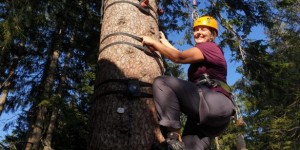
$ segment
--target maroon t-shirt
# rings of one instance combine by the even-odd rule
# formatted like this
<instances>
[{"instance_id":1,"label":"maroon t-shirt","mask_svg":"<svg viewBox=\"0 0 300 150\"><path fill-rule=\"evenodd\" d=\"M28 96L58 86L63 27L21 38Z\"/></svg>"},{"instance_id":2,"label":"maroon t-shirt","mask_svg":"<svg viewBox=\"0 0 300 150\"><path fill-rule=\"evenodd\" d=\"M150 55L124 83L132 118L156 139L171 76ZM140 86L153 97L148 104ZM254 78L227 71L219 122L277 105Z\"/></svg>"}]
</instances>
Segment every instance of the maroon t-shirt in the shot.
<instances>
[{"instance_id":1,"label":"maroon t-shirt","mask_svg":"<svg viewBox=\"0 0 300 150\"><path fill-rule=\"evenodd\" d=\"M204 57L204 61L199 62L191 64L188 70L188 80L192 82L195 82L200 79L201 75L205 73L207 73L211 79L216 79L222 81L226 83L227 69L227 65L222 49L221 49L213 42L207 42L203 43L200 43L195 46L196 47L201 51ZM228 97L230 97L230 94L226 92L223 88L219 87L213 88L213 90L216 91L220 92L224 94Z\"/></svg>"}]
</instances>

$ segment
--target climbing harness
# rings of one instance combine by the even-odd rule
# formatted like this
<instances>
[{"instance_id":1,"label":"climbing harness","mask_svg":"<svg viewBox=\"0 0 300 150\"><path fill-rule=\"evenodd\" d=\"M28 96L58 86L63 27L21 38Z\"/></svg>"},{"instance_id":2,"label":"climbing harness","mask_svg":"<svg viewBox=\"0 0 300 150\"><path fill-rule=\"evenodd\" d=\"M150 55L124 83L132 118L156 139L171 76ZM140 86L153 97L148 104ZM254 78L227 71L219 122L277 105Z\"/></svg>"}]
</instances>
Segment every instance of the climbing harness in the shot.
<instances>
[{"instance_id":1,"label":"climbing harness","mask_svg":"<svg viewBox=\"0 0 300 150\"><path fill-rule=\"evenodd\" d=\"M230 98L235 108L234 112L232 116L233 117L233 121L236 122L242 121L242 117L240 109L238 104L237 103L237 96L235 96L232 92L231 88L224 82L219 80L214 79L210 79L208 73L207 75L206 73L202 75L201 79L196 82L196 85L204 85L208 87L216 87L218 86L223 88L226 92L230 93L231 97L232 98ZM245 121L244 123L243 121L242 123L246 125Z\"/></svg>"},{"instance_id":2,"label":"climbing harness","mask_svg":"<svg viewBox=\"0 0 300 150\"><path fill-rule=\"evenodd\" d=\"M235 109L232 115L234 119L235 122L237 120L242 117L241 116L240 110L237 104L236 103L236 97L237 96L233 95L231 87L226 83L222 81L214 79L210 79L208 74L204 73L206 74L203 74L201 78L199 79L201 80L196 81L196 85L204 85L210 88L212 87L216 87L218 86L222 88L231 95L230 99L233 104L235 108Z\"/></svg>"},{"instance_id":3,"label":"climbing harness","mask_svg":"<svg viewBox=\"0 0 300 150\"><path fill-rule=\"evenodd\" d=\"M223 88L226 92L230 93L232 92L230 87L224 82L216 79L210 79L209 75L205 73L206 74L203 74L201 78L199 79L201 80L196 81L196 85L206 85L208 87L216 87L218 86Z\"/></svg>"}]
</instances>

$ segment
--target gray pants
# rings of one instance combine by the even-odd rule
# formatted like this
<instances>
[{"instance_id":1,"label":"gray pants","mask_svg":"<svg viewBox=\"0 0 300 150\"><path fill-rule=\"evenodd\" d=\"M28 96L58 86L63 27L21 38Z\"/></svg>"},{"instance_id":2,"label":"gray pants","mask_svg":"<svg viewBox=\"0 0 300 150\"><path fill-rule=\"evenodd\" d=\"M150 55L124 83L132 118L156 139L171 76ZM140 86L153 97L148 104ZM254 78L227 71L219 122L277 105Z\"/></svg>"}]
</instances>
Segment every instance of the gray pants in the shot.
<instances>
[{"instance_id":1,"label":"gray pants","mask_svg":"<svg viewBox=\"0 0 300 150\"><path fill-rule=\"evenodd\" d=\"M177 129L181 128L180 117L182 111L187 117L187 121L184 129L183 136L183 141L185 144L186 150L199 150L209 148L211 138L212 138L220 134L227 126L229 122L234 110L234 106L230 99L223 94L218 92L213 91L205 86L198 87L194 83L173 77L167 76L163 76L155 78L153 85L153 90L154 100L158 114L159 120L160 125L167 127L171 127Z\"/></svg>"}]
</instances>

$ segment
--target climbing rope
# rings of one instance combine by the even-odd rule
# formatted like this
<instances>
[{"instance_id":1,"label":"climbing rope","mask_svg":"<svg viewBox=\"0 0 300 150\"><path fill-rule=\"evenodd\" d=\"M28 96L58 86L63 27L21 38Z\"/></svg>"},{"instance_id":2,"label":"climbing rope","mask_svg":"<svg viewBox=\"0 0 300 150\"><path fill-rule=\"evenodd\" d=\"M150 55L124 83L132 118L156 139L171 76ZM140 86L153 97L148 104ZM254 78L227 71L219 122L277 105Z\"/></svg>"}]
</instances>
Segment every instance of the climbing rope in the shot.
<instances>
[{"instance_id":1,"label":"climbing rope","mask_svg":"<svg viewBox=\"0 0 300 150\"><path fill-rule=\"evenodd\" d=\"M124 44L132 46L138 49L143 51L144 53L148 55L157 58L155 59L160 68L161 74L165 73L164 72L164 69L162 63L161 65L160 60L162 60L162 57L155 52L154 52L150 50L145 46L143 46L135 44L128 42L123 41L119 41L117 42L111 43L100 49L99 53L103 52L105 49L111 46L119 44ZM124 35L132 38L140 42L144 41L143 40L141 37L133 35L128 33L122 32L117 32L110 34L104 37L100 42L101 43L109 37L119 35Z\"/></svg>"},{"instance_id":2,"label":"climbing rope","mask_svg":"<svg viewBox=\"0 0 300 150\"><path fill-rule=\"evenodd\" d=\"M150 16L157 22L157 21L154 16L150 13L150 9L151 10L157 15L158 13L157 13L158 11L161 15L162 11L161 9L157 9L155 12L154 8L149 5L149 0L140 0L139 3L129 2L131 1L126 1L122 0L124 1L116 1L111 3L107 6L106 6L105 10L111 6L118 3L127 3L136 6L141 12ZM119 41L117 42L111 43L100 49L99 54L105 50L107 48L114 45L120 44L124 44L132 46L138 49L143 51L145 54L158 58L162 60L161 56L159 55L155 52L149 50L146 46L142 46L135 44L123 41ZM143 39L142 38L128 33L121 32L117 32L108 35L102 39L100 43L101 43L109 37L117 35L123 35L131 37L140 42L142 42ZM161 73L162 75L164 72L163 66L158 59L155 59L159 65ZM102 0L101 13L101 17L102 19L103 11L103 3L104 1ZM101 18L101 22L102 24L102 20Z\"/></svg>"},{"instance_id":3,"label":"climbing rope","mask_svg":"<svg viewBox=\"0 0 300 150\"><path fill-rule=\"evenodd\" d=\"M197 10L197 1L196 0L192 0L193 5L192 16L193 21L194 21L198 18L200 17Z\"/></svg>"},{"instance_id":4,"label":"climbing rope","mask_svg":"<svg viewBox=\"0 0 300 150\"><path fill-rule=\"evenodd\" d=\"M147 50L149 49L143 46L138 45L128 42L123 41L119 41L117 42L111 43L107 45L101 49L100 50L99 52L101 53L102 52L109 47L114 45L123 44L130 45L136 48L141 50L146 53L146 54L154 56L153 55L155 54L153 53L149 50Z\"/></svg>"},{"instance_id":5,"label":"climbing rope","mask_svg":"<svg viewBox=\"0 0 300 150\"><path fill-rule=\"evenodd\" d=\"M235 109L234 122L237 123L238 126L248 125L243 121L243 117L241 112L240 107L237 101L238 101L238 99L236 95L232 94L232 100L235 106Z\"/></svg>"},{"instance_id":6,"label":"climbing rope","mask_svg":"<svg viewBox=\"0 0 300 150\"><path fill-rule=\"evenodd\" d=\"M144 41L143 40L142 38L128 33L122 32L117 32L110 34L104 37L100 42L101 43L108 38L112 36L119 35L123 35L128 36L140 42Z\"/></svg>"}]
</instances>

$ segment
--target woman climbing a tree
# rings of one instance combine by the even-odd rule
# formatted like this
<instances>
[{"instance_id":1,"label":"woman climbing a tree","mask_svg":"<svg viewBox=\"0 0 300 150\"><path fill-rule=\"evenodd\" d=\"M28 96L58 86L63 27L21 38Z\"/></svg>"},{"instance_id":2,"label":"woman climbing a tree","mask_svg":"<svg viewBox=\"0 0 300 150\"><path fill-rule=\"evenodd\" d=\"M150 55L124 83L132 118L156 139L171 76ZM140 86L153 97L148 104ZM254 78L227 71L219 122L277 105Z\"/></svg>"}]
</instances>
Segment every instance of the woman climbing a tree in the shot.
<instances>
[{"instance_id":1,"label":"woman climbing a tree","mask_svg":"<svg viewBox=\"0 0 300 150\"><path fill-rule=\"evenodd\" d=\"M188 71L188 81L168 76L161 76L156 78L153 83L153 90L154 100L158 114L160 125L168 128L168 135L166 139L159 139L160 145L167 144L172 149L200 150L208 148L212 139L222 133L227 126L234 111L234 105L231 100L230 87L226 84L227 68L227 64L222 50L213 42L218 34L218 23L212 16L202 16L194 21L193 29L196 46L181 52L171 45L162 32L160 42L148 36L143 36L143 44L153 51L157 51L161 54L175 63L190 64ZM180 118L181 111L187 116L187 121L181 137L180 131L181 127Z\"/></svg>"}]
</instances>

